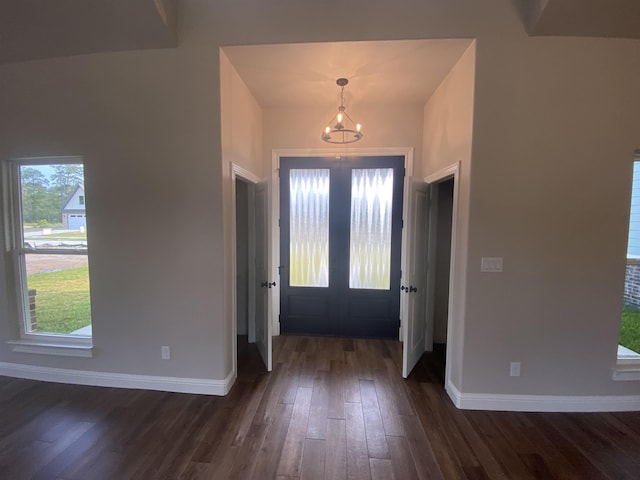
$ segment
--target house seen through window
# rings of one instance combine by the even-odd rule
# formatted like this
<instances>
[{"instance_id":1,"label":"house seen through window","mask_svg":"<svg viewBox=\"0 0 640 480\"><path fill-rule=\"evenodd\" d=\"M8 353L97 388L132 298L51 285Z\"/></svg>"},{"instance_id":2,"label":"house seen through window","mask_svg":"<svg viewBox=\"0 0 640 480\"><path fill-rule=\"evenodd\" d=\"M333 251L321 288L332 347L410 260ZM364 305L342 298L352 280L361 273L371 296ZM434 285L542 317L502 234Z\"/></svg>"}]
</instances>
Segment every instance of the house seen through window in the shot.
<instances>
[{"instance_id":1,"label":"house seen through window","mask_svg":"<svg viewBox=\"0 0 640 480\"><path fill-rule=\"evenodd\" d=\"M21 314L21 338L42 339L46 335L81 340L91 338L91 319L87 232L84 184L84 172L82 163L67 163L60 159L26 159L13 161L11 165L12 199L14 204L12 210L13 242L12 253L16 259L17 270L14 275L18 286L18 303Z\"/></svg>"},{"instance_id":2,"label":"house seen through window","mask_svg":"<svg viewBox=\"0 0 640 480\"><path fill-rule=\"evenodd\" d=\"M624 293L624 302L621 321L618 354L619 359L627 359L640 360L640 155L637 155L633 165L633 177L627 257Z\"/></svg>"}]
</instances>

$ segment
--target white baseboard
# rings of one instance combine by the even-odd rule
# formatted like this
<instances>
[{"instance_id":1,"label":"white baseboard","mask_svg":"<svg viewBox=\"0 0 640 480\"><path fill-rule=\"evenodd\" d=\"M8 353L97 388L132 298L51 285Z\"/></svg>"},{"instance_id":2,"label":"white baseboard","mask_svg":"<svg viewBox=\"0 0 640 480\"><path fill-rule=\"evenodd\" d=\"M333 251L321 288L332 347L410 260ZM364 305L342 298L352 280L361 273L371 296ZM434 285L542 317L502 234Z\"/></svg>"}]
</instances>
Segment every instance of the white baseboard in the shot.
<instances>
[{"instance_id":1,"label":"white baseboard","mask_svg":"<svg viewBox=\"0 0 640 480\"><path fill-rule=\"evenodd\" d=\"M446 391L456 407L460 409L502 411L539 412L596 412L619 411L640 411L640 395L600 396L574 396L497 394L465 393L460 392L450 381L446 386Z\"/></svg>"},{"instance_id":2,"label":"white baseboard","mask_svg":"<svg viewBox=\"0 0 640 480\"><path fill-rule=\"evenodd\" d=\"M234 372L230 373L224 380L196 378L172 377L88 371L73 370L0 362L0 375L19 378L52 382L83 385L163 391L223 396L229 392L235 381L236 377Z\"/></svg>"}]
</instances>

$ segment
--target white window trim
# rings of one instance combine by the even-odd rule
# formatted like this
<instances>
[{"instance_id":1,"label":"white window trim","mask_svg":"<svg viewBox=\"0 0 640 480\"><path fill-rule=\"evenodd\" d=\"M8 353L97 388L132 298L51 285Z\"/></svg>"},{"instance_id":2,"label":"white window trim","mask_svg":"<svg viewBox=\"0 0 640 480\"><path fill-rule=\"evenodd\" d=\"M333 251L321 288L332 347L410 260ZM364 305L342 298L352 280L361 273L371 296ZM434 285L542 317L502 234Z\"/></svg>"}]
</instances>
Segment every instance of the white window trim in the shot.
<instances>
[{"instance_id":1,"label":"white window trim","mask_svg":"<svg viewBox=\"0 0 640 480\"><path fill-rule=\"evenodd\" d=\"M11 258L11 266L12 273L8 279L14 283L14 293L9 300L15 302L15 311L17 315L13 322L13 328L16 333L15 337L6 342L13 352L64 356L79 357L92 357L92 336L70 335L43 333L28 333L25 328L28 311L28 299L26 295L26 274L20 257L27 254L88 255L87 249L68 249L63 251L55 249L37 249L25 248L23 229L17 223L21 217L21 208L20 189L16 182L19 177L18 171L21 166L34 166L54 164L84 164L82 156L47 156L43 157L13 158L3 163L2 175L5 187L3 200L4 210L5 249Z\"/></svg>"},{"instance_id":2,"label":"white window trim","mask_svg":"<svg viewBox=\"0 0 640 480\"><path fill-rule=\"evenodd\" d=\"M617 358L616 366L613 370L612 377L613 380L619 381L640 380L640 356L636 356L618 355Z\"/></svg>"}]
</instances>

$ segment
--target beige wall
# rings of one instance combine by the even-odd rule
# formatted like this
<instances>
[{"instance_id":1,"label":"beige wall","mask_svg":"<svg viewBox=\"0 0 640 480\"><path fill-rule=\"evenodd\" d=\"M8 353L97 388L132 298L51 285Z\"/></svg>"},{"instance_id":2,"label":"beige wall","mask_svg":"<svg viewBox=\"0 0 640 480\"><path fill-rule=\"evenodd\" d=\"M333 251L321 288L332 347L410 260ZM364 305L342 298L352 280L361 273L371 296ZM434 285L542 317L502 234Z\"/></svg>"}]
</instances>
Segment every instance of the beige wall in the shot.
<instances>
[{"instance_id":1,"label":"beige wall","mask_svg":"<svg viewBox=\"0 0 640 480\"><path fill-rule=\"evenodd\" d=\"M456 221L456 231L453 262L453 278L451 323L448 335L449 340L448 349L450 373L453 384L459 386L462 378L464 325L466 318L465 307L467 267L466 262L468 247L468 232L471 176L476 54L476 44L474 41L468 48L429 100L424 107L423 154L423 175L430 175L453 165L459 165L459 171L456 179L459 193Z\"/></svg>"},{"instance_id":2,"label":"beige wall","mask_svg":"<svg viewBox=\"0 0 640 480\"><path fill-rule=\"evenodd\" d=\"M636 88L640 72L640 41L560 38L533 39L522 37L505 43L494 39L478 42L469 238L463 384L465 391L593 395L609 393L640 393L640 382L611 382L611 371L615 363L625 264L631 164L634 150L640 143L637 114L640 108L640 91ZM479 268L481 256L504 256L504 274L481 274ZM508 377L508 362L522 361L522 376L516 380Z\"/></svg>"},{"instance_id":3,"label":"beige wall","mask_svg":"<svg viewBox=\"0 0 640 480\"><path fill-rule=\"evenodd\" d=\"M418 105L408 105L406 106L380 107L362 106L348 111L352 117L363 125L364 138L356 144L351 144L340 148L322 141L320 137L323 127L336 111L332 110L310 108L304 109L282 108L272 108L264 109L264 157L271 159L272 149L294 148L299 149L322 149L333 148L345 155L354 154L360 149L366 148L407 147L414 148L414 165L420 165L422 142L422 107Z\"/></svg>"},{"instance_id":4,"label":"beige wall","mask_svg":"<svg viewBox=\"0 0 640 480\"><path fill-rule=\"evenodd\" d=\"M222 172L222 205L224 240L224 280L221 286L223 293L223 306L222 313L223 323L222 338L227 339L224 358L224 368L227 373L232 369L232 353L230 348L232 333L232 324L233 312L236 308L232 296L232 286L237 282L233 274L234 248L232 236L232 230L235 220L232 209L232 187L231 164L236 164L260 178L266 175L266 163L262 155L262 110L233 66L229 61L223 49L220 49L220 93L222 161L220 165Z\"/></svg>"},{"instance_id":5,"label":"beige wall","mask_svg":"<svg viewBox=\"0 0 640 480\"><path fill-rule=\"evenodd\" d=\"M466 285L459 285L457 353L452 360L455 386L463 392L599 395L640 394L640 382L611 382L623 278L632 153L640 144L636 113L640 110L640 41L527 37L512 3L505 0L408 2L358 1L345 3L340 17L320 3L287 2L281 8L255 0L248 3L181 1L178 49L92 55L0 66L0 158L44 154L81 154L85 157L96 353L93 360L14 354L1 342L0 361L89 370L224 379L231 369L229 262L231 218L226 214L231 195L221 133L221 72L218 50L222 45L413 38L476 38L475 62L462 58L461 70L475 63L472 162L463 158L469 147L452 150L451 159L463 161L460 186L468 216L457 227L467 249L456 253ZM446 108L434 106L435 95L425 109L425 125L407 134L421 159L416 164L422 176L434 172L450 158L430 151L430 142ZM271 119L312 120L302 112L264 111L264 146L238 146L243 162L274 147L296 148L313 143L290 133L279 135ZM0 338L8 339L10 310L5 281L0 279ZM504 274L480 274L481 256L504 256ZM368 142L375 142L378 121L362 112ZM508 377L509 361L522 361L522 377ZM172 345L172 361L160 362L159 345Z\"/></svg>"},{"instance_id":6,"label":"beige wall","mask_svg":"<svg viewBox=\"0 0 640 480\"><path fill-rule=\"evenodd\" d=\"M222 48L220 52L221 112L221 136L223 163L234 162L260 178L267 174L267 166L262 155L262 111L259 105L236 70L230 62Z\"/></svg>"},{"instance_id":7,"label":"beige wall","mask_svg":"<svg viewBox=\"0 0 640 480\"><path fill-rule=\"evenodd\" d=\"M223 303L223 257L222 228L220 143L211 141L212 132L219 131L219 108L215 99L219 65L215 49L210 56L198 57L197 75L190 73L192 50L186 46L176 50L133 52L83 56L0 66L0 157L77 154L84 156L95 354L93 359L82 359L11 353L4 341L0 345L0 361L86 370L182 377L223 378L228 374L223 359L228 344L222 336L223 317L215 314ZM4 288L0 300L0 338L9 339L10 309ZM160 361L160 345L172 346L172 361Z\"/></svg>"}]
</instances>

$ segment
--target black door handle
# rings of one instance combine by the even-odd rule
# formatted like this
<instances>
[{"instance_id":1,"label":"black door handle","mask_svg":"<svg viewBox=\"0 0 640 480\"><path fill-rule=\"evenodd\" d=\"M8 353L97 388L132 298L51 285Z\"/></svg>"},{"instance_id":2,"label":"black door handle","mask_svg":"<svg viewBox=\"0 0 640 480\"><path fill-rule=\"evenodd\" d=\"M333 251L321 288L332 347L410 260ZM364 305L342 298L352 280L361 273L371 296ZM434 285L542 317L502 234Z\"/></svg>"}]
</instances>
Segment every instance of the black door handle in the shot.
<instances>
[{"instance_id":1,"label":"black door handle","mask_svg":"<svg viewBox=\"0 0 640 480\"><path fill-rule=\"evenodd\" d=\"M408 288L403 285L400 287L401 291L408 291Z\"/></svg>"},{"instance_id":2,"label":"black door handle","mask_svg":"<svg viewBox=\"0 0 640 480\"><path fill-rule=\"evenodd\" d=\"M261 282L260 286L263 288L267 288L268 284L268 282L264 281L266 282Z\"/></svg>"},{"instance_id":3,"label":"black door handle","mask_svg":"<svg viewBox=\"0 0 640 480\"><path fill-rule=\"evenodd\" d=\"M417 292L417 288L412 286L410 286L408 290L409 290L409 293L416 292Z\"/></svg>"},{"instance_id":4,"label":"black door handle","mask_svg":"<svg viewBox=\"0 0 640 480\"><path fill-rule=\"evenodd\" d=\"M269 289L270 288L277 286L275 285L277 285L275 281L272 282L267 284Z\"/></svg>"}]
</instances>

